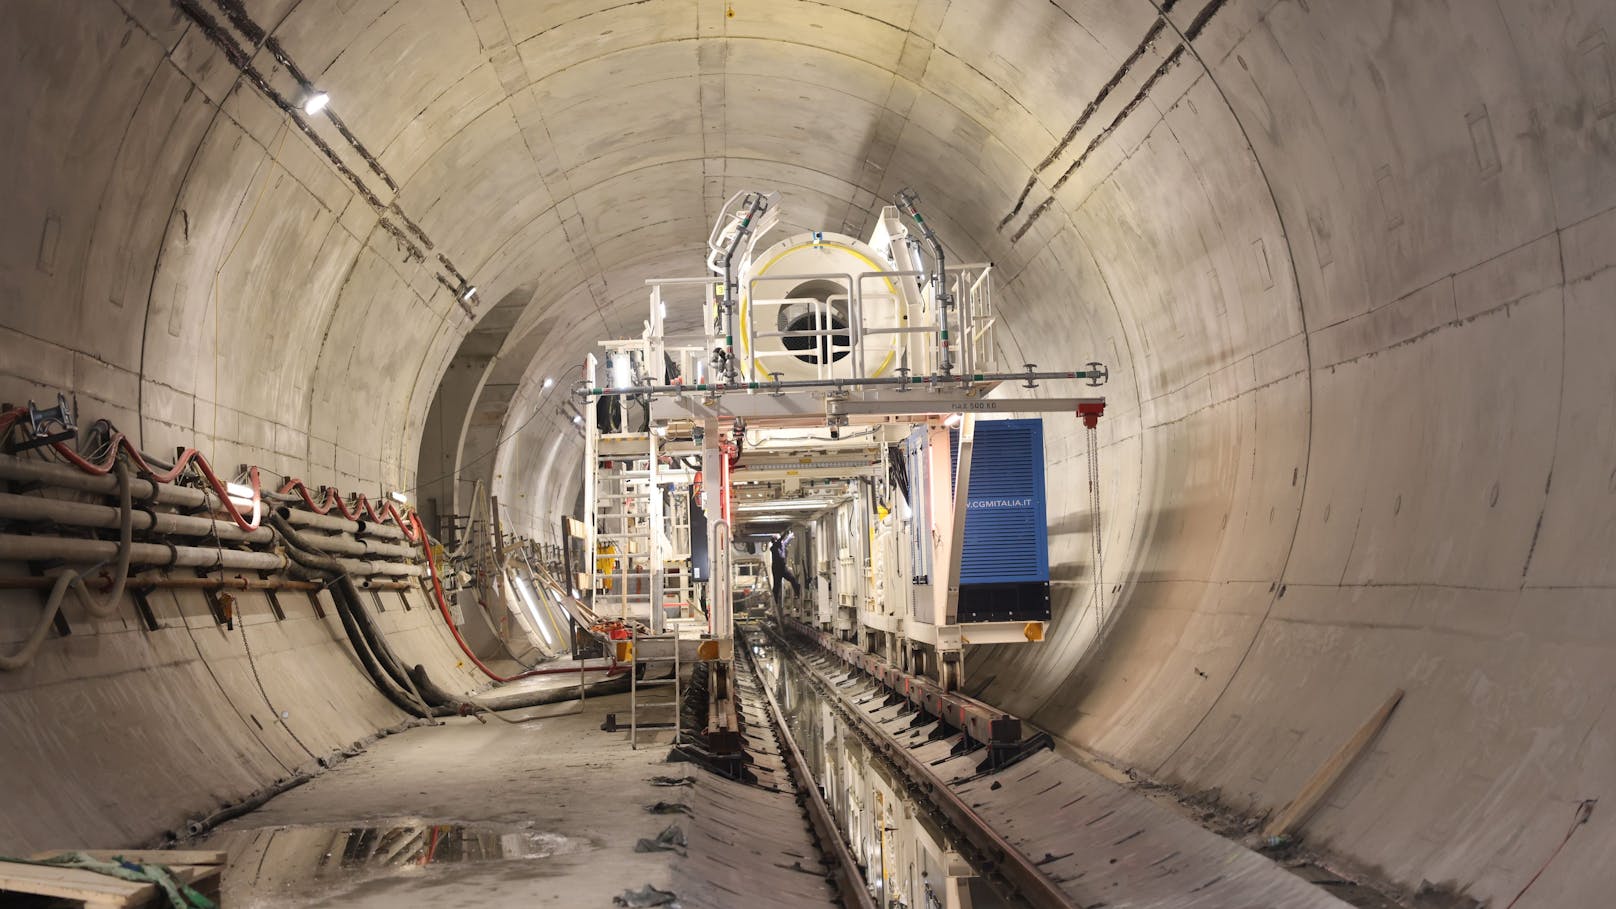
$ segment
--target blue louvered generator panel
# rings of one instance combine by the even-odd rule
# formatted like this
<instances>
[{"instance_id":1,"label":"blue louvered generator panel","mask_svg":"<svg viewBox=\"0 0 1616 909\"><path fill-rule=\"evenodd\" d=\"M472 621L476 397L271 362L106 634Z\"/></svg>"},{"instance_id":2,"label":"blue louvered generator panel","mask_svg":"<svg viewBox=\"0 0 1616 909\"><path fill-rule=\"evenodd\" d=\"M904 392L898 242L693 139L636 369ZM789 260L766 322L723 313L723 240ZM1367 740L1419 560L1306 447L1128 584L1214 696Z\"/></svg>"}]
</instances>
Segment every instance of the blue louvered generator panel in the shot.
<instances>
[{"instance_id":1,"label":"blue louvered generator panel","mask_svg":"<svg viewBox=\"0 0 1616 909\"><path fill-rule=\"evenodd\" d=\"M1039 418L977 422L967 497L964 547L960 575L960 586L982 584L1046 583L1049 579L1048 540L1042 422ZM956 467L958 439L957 431L952 437Z\"/></svg>"},{"instance_id":2,"label":"blue louvered generator panel","mask_svg":"<svg viewBox=\"0 0 1616 909\"><path fill-rule=\"evenodd\" d=\"M967 502L956 622L1050 621L1048 532L1042 421L1038 419L984 420L976 423ZM927 490L935 483L948 483L952 489L958 464L958 432L951 432L951 469L947 478L929 476L928 434L923 426L910 434L903 448L908 477L908 495L918 529L931 527L932 517L926 512ZM931 583L931 539L924 531L913 534L915 583Z\"/></svg>"}]
</instances>

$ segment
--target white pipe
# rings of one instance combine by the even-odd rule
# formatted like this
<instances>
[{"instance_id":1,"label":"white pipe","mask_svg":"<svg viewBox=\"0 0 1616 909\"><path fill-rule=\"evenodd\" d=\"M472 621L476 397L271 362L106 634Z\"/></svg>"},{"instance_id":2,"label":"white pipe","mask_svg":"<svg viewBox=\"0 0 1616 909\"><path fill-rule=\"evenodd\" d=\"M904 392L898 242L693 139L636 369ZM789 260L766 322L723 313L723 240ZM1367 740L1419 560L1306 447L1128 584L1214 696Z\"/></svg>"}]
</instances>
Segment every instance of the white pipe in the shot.
<instances>
[{"instance_id":1,"label":"white pipe","mask_svg":"<svg viewBox=\"0 0 1616 909\"><path fill-rule=\"evenodd\" d=\"M399 577L421 577L425 570L418 564L347 559L338 559L346 573L357 576L375 576L379 575Z\"/></svg>"},{"instance_id":2,"label":"white pipe","mask_svg":"<svg viewBox=\"0 0 1616 909\"><path fill-rule=\"evenodd\" d=\"M21 483L35 483L108 496L117 496L118 486L115 476L90 474L70 466L0 454L0 479ZM132 478L131 487L133 499L193 509L223 509L223 502L211 491ZM288 520L295 525L393 540L404 539L402 530L392 526L370 522L356 522L333 516L287 507Z\"/></svg>"},{"instance_id":3,"label":"white pipe","mask_svg":"<svg viewBox=\"0 0 1616 909\"><path fill-rule=\"evenodd\" d=\"M288 507L281 510L282 515L295 527L307 528L365 536L372 536L390 540L403 540L404 536L401 530L393 526L370 522L355 522L338 516L317 514L309 511Z\"/></svg>"},{"instance_id":4,"label":"white pipe","mask_svg":"<svg viewBox=\"0 0 1616 909\"><path fill-rule=\"evenodd\" d=\"M94 617L103 618L111 616L121 603L133 554L131 481L127 464L117 459L115 475L120 505L116 517L119 535L114 551L116 561L114 581L104 599L94 596L84 583L82 573L67 570L60 575L47 600L46 606L24 645L14 653L0 657L0 670L12 671L24 668L32 662L56 617L67 589L71 586L88 612Z\"/></svg>"},{"instance_id":5,"label":"white pipe","mask_svg":"<svg viewBox=\"0 0 1616 909\"><path fill-rule=\"evenodd\" d=\"M264 553L212 547L181 546L147 543L132 543L129 548L132 563L140 565L211 568L215 567L268 571L284 570L287 564L286 558L278 553ZM118 557L119 543L110 541L10 534L2 534L0 538L0 561L46 561L58 559L77 564L93 564Z\"/></svg>"},{"instance_id":6,"label":"white pipe","mask_svg":"<svg viewBox=\"0 0 1616 909\"><path fill-rule=\"evenodd\" d=\"M0 457L0 479L25 483L37 483L110 496L118 495L118 481L115 476L90 474L69 466L40 461L28 460L9 455ZM130 485L133 498L143 501L151 501L190 508L223 508L217 496L202 490L168 484L157 484L148 480L131 478Z\"/></svg>"},{"instance_id":7,"label":"white pipe","mask_svg":"<svg viewBox=\"0 0 1616 909\"><path fill-rule=\"evenodd\" d=\"M299 536L318 551L330 554L356 556L370 558L412 558L417 553L413 547L406 545L400 545L365 539L351 539L341 536L304 532Z\"/></svg>"},{"instance_id":8,"label":"white pipe","mask_svg":"<svg viewBox=\"0 0 1616 909\"><path fill-rule=\"evenodd\" d=\"M33 496L0 493L0 519L27 521L46 521L77 526L108 529L119 527L120 509L101 505ZM162 512L132 511L132 530L191 536L217 536L222 541L267 544L274 542L273 533L265 526L245 533L234 522Z\"/></svg>"}]
</instances>

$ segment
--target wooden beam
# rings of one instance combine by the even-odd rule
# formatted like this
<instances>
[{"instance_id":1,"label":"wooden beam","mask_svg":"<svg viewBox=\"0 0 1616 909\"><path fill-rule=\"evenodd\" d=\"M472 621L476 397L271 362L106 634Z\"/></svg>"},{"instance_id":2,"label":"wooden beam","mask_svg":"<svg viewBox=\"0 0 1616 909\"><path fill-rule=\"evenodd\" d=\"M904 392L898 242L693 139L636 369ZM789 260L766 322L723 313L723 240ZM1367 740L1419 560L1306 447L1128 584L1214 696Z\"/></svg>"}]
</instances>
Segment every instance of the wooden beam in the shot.
<instances>
[{"instance_id":1,"label":"wooden beam","mask_svg":"<svg viewBox=\"0 0 1616 909\"><path fill-rule=\"evenodd\" d=\"M33 853L31 859L42 861L67 852L79 852L101 861L112 861L115 857L139 864L160 864L169 866L184 865L219 865L227 863L228 853L220 851L194 850L154 850L86 849L75 850L61 849Z\"/></svg>"},{"instance_id":2,"label":"wooden beam","mask_svg":"<svg viewBox=\"0 0 1616 909\"><path fill-rule=\"evenodd\" d=\"M1385 725L1405 694L1402 689L1396 689L1375 714L1358 729L1356 733L1321 766L1294 799L1269 821L1262 832L1263 838L1289 834L1308 817L1338 780Z\"/></svg>"},{"instance_id":3,"label":"wooden beam","mask_svg":"<svg viewBox=\"0 0 1616 909\"><path fill-rule=\"evenodd\" d=\"M157 893L156 884L128 881L82 869L4 862L0 862L0 890L82 901L91 906L120 906L139 905Z\"/></svg>"}]
</instances>

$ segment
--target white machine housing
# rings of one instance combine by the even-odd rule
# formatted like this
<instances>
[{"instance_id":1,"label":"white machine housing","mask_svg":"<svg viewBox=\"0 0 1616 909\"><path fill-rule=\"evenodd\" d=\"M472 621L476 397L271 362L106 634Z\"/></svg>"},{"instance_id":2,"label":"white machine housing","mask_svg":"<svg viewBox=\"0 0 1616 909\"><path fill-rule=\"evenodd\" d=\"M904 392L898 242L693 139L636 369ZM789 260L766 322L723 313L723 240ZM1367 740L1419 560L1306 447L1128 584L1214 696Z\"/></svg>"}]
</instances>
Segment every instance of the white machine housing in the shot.
<instances>
[{"instance_id":1,"label":"white machine housing","mask_svg":"<svg viewBox=\"0 0 1616 909\"><path fill-rule=\"evenodd\" d=\"M912 342L922 331L911 331L913 324L928 322L930 305L921 268L895 209L887 207L869 243L835 232L807 232L787 237L760 251L749 251L741 266L737 351L746 369L760 381L894 376L900 367L913 368Z\"/></svg>"}]
</instances>

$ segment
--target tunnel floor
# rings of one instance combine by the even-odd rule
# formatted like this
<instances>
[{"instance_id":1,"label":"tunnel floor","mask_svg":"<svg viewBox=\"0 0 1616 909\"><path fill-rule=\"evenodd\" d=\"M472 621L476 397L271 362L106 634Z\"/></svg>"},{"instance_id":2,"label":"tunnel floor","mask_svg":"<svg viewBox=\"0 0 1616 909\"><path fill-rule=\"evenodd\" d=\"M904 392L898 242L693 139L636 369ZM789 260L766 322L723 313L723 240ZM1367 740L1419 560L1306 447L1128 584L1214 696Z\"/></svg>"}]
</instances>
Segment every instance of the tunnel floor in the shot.
<instances>
[{"instance_id":1,"label":"tunnel floor","mask_svg":"<svg viewBox=\"0 0 1616 909\"><path fill-rule=\"evenodd\" d=\"M599 728L607 712L627 712L627 694L513 712L513 718L533 717L519 725L451 718L440 727L417 727L381 741L361 755L216 831L201 846L229 851L232 858L223 883L226 906L325 905L395 907L399 906L612 905L612 898L648 883L668 889L672 853L635 853L635 842L663 830L670 819L647 812L644 806L680 798L650 781L657 776L684 776L686 765L665 764L666 747L635 750ZM419 837L429 851L403 844ZM446 860L435 851L454 853L460 860ZM388 859L395 849L409 857Z\"/></svg>"},{"instance_id":2,"label":"tunnel floor","mask_svg":"<svg viewBox=\"0 0 1616 909\"><path fill-rule=\"evenodd\" d=\"M829 890L820 876L801 872L820 860L794 798L787 792L732 782L682 762L669 762L668 733L638 750L629 748L624 731L602 732L606 715L628 716L628 694L618 694L507 712L514 723L457 718L400 732L247 815L225 824L192 846L229 852L222 894L225 906L301 906L605 906L647 886L675 894L683 907L746 905L744 897L769 891L778 906L830 906ZM1048 816L1029 810L997 818L1008 832L1031 823L1067 842L1110 815L1139 815L1138 828L1166 836L1173 855L1206 852L1231 862L1226 847L1195 828L1203 827L1232 842L1243 838L1236 819L1211 816L1171 790L1137 782L1120 773L1103 783L1094 762L1048 753L1000 780L1015 795L1035 773L1085 789L1106 805L1098 820ZM1298 876L1353 906L1380 909L1398 905L1304 862L1281 862ZM672 826L680 826L681 849L647 852L635 848ZM801 679L793 683L799 718L817 698ZM979 806L992 812L1004 796L977 783ZM777 754L755 754L764 775L779 774ZM907 725L877 703L867 707L882 724ZM550 678L517 683L506 688L558 687L564 683ZM1296 897L1295 888L1269 878L1252 892L1275 887ZM994 891L972 889L984 905L998 905ZM1184 818L1176 822L1160 813L1164 807Z\"/></svg>"}]
</instances>

